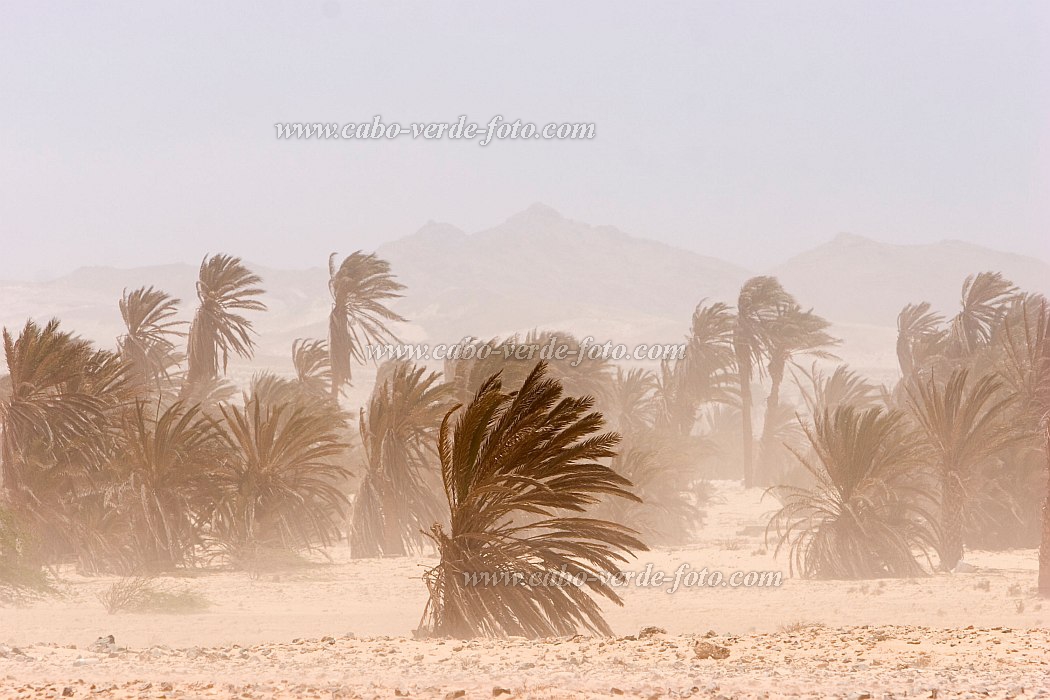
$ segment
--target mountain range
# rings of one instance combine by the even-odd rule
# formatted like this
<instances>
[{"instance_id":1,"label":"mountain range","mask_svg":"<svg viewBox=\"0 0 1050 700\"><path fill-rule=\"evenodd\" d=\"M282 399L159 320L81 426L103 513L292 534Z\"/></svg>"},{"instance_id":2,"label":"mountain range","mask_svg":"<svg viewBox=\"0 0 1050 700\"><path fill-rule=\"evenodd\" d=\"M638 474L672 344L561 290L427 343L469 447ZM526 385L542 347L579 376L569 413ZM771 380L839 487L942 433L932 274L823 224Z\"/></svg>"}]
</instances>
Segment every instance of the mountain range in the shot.
<instances>
[{"instance_id":1,"label":"mountain range","mask_svg":"<svg viewBox=\"0 0 1050 700\"><path fill-rule=\"evenodd\" d=\"M614 342L674 342L687 332L691 311L703 298L733 303L741 283L754 274L773 274L806 306L827 317L845 339L843 356L875 370L890 362L896 314L905 303L925 300L947 313L955 311L964 277L985 270L999 270L1025 290L1050 292L1050 265L1041 260L955 241L916 245L894 245L844 233L769 270L750 270L719 259L628 234L610 226L595 226L568 219L549 207L537 203L493 228L469 234L447 223L429 222L415 233L380 246L376 254L388 260L407 292L393 307L411 322L397 330L409 342L453 342L467 336L485 338L538 327L559 329ZM183 299L183 317L190 319L197 268L189 263L127 269L87 267L48 282L0 282L0 324L12 330L31 317L41 320L54 316L83 336L110 346L122 330L117 301L124 289L151 284ZM298 337L324 337L329 303L326 267L284 271L250 264L251 251L227 251L242 255L263 280L269 312L258 315L259 364L285 370L291 341Z\"/></svg>"}]
</instances>

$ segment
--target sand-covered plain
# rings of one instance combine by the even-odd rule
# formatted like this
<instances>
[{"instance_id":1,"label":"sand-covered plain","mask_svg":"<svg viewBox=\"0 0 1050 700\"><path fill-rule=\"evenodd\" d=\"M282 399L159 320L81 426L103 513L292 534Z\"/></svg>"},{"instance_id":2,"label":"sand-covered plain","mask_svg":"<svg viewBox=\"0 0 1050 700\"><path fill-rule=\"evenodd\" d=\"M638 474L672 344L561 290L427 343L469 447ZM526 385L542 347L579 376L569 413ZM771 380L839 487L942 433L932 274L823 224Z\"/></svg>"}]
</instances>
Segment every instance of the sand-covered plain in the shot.
<instances>
[{"instance_id":1,"label":"sand-covered plain","mask_svg":"<svg viewBox=\"0 0 1050 700\"><path fill-rule=\"evenodd\" d=\"M351 560L343 547L327 552L331 560L251 578L243 572L214 570L157 579L156 584L169 590L189 590L209 603L206 610L190 613L108 613L97 597L117 579L60 572L60 596L0 607L0 697L455 697L462 692L465 697L1050 697L1050 608L1035 596L1036 551L966 554L974 572L875 582L815 582L789 577L785 558L775 559L759 531L774 503L733 483L722 483L698 542L686 547L642 553L629 569L673 572L683 564L710 571L784 571L783 585L774 588L682 587L628 585L621 589L624 607L604 606L616 638L581 637L545 640L424 641L412 639L427 595L419 575L433 559ZM115 645L95 644L97 638L113 634ZM665 630L638 636L646 626Z\"/></svg>"}]
</instances>

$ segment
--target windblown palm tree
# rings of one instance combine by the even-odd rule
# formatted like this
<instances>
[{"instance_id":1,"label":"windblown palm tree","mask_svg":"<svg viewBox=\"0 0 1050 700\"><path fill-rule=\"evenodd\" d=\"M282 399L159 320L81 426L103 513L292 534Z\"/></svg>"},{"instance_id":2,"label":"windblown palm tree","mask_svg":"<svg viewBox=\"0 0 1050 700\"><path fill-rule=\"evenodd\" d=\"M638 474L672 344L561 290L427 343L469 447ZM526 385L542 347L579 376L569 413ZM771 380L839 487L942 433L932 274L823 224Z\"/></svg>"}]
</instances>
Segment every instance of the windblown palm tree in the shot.
<instances>
[{"instance_id":1,"label":"windblown palm tree","mask_svg":"<svg viewBox=\"0 0 1050 700\"><path fill-rule=\"evenodd\" d=\"M707 482L701 478L701 463L713 450L710 440L691 434L700 397L718 384L698 372L691 392L686 389L686 382L676 382L687 374L682 363L663 362L660 381L651 371L636 368L625 373L621 368L604 398L602 414L611 418L610 425L622 435L621 452L609 463L613 470L630 481L642 502L615 497L605 498L595 512L595 516L635 528L649 544L678 544L689 541L703 517L702 507L710 497Z\"/></svg>"},{"instance_id":2,"label":"windblown palm tree","mask_svg":"<svg viewBox=\"0 0 1050 700\"><path fill-rule=\"evenodd\" d=\"M658 405L657 422L662 428L687 436L692 432L696 419L697 410L703 403L728 402L734 393L732 389L735 358L733 341L735 321L731 309L723 303L706 304L702 302L694 311L684 357L676 362L667 361L661 362L661 373L656 395Z\"/></svg>"},{"instance_id":3,"label":"windblown palm tree","mask_svg":"<svg viewBox=\"0 0 1050 700\"><path fill-rule=\"evenodd\" d=\"M943 351L948 332L941 327L943 316L932 311L929 302L906 305L899 314L897 322L898 332L896 350L901 373L904 381L910 381L917 369L927 366L931 359Z\"/></svg>"},{"instance_id":4,"label":"windblown palm tree","mask_svg":"<svg viewBox=\"0 0 1050 700\"><path fill-rule=\"evenodd\" d=\"M127 332L118 339L118 348L121 356L129 366L137 384L145 390L159 393L163 381L169 377L169 372L180 360L175 348L176 339L185 335L180 329L184 322L174 320L180 300L152 287L142 287L129 292L125 290L119 305L121 313Z\"/></svg>"},{"instance_id":5,"label":"windblown palm tree","mask_svg":"<svg viewBox=\"0 0 1050 700\"><path fill-rule=\"evenodd\" d=\"M780 408L780 390L787 364L800 355L807 355L824 359L835 357L825 349L838 344L838 340L827 333L829 322L811 311L806 311L794 303L780 305L775 316L769 321L766 343L767 365L771 386L767 401L761 441L761 460L763 473L767 479L777 465L775 432L773 428L776 423L775 416Z\"/></svg>"},{"instance_id":6,"label":"windblown palm tree","mask_svg":"<svg viewBox=\"0 0 1050 700\"><path fill-rule=\"evenodd\" d=\"M114 468L113 484L107 488L107 503L120 511L130 527L135 569L166 569L186 562L200 543L195 517L203 504L211 500L209 471L221 458L215 425L198 408L176 403L161 411L158 407L139 400L123 422Z\"/></svg>"},{"instance_id":7,"label":"windblown palm tree","mask_svg":"<svg viewBox=\"0 0 1050 700\"><path fill-rule=\"evenodd\" d=\"M89 343L59 329L58 320L52 320L42 328L29 320L16 340L5 328L3 334L5 358L9 373L9 394L0 405L0 459L2 463L2 485L15 505L46 497L41 489L33 487L34 481L63 468L60 455L78 441L87 451L83 457L96 452L97 440L102 438L107 424L107 410L123 399L127 387L126 372L115 356L93 349Z\"/></svg>"},{"instance_id":8,"label":"windblown palm tree","mask_svg":"<svg viewBox=\"0 0 1050 700\"><path fill-rule=\"evenodd\" d=\"M1042 452L1046 483L1050 483L1050 305L1045 299L1028 297L1021 300L1015 313L1008 317L1003 335L1004 350L1000 372L1015 403L1019 417L1015 428L1033 445L1038 445ZM1039 561L1038 592L1043 597L1050 597L1050 487L1044 494Z\"/></svg>"},{"instance_id":9,"label":"windblown palm tree","mask_svg":"<svg viewBox=\"0 0 1050 700\"><path fill-rule=\"evenodd\" d=\"M189 331L187 359L188 363L187 384L194 388L219 378L220 373L225 374L231 352L246 359L252 356L254 349L252 321L241 314L248 311L266 311L266 304L255 298L264 292L258 285L262 280L242 264L241 260L227 255L215 255L202 261L197 286L199 304Z\"/></svg>"},{"instance_id":10,"label":"windblown palm tree","mask_svg":"<svg viewBox=\"0 0 1050 700\"><path fill-rule=\"evenodd\" d=\"M343 387L350 384L352 372L352 362L364 363L367 359L364 346L370 343L399 342L386 324L406 320L387 307L389 301L400 297L404 286L395 280L388 262L373 255L358 251L348 256L337 268L335 252L329 258L329 288L332 299L332 307L329 318L329 343L332 398L337 398Z\"/></svg>"},{"instance_id":11,"label":"windblown palm tree","mask_svg":"<svg viewBox=\"0 0 1050 700\"><path fill-rule=\"evenodd\" d=\"M950 350L956 357L972 355L978 348L991 342L994 333L1017 294L1017 288L999 272L984 272L968 277L963 283L961 306L959 313L952 319L950 326Z\"/></svg>"},{"instance_id":12,"label":"windblown palm tree","mask_svg":"<svg viewBox=\"0 0 1050 700\"><path fill-rule=\"evenodd\" d=\"M795 303L794 298L786 292L774 277L761 276L748 279L741 288L738 299L736 321L733 333L733 340L741 405L743 444L744 480L746 488L755 484L753 453L753 400L751 383L757 367L761 372L762 361L766 354L770 326L781 308Z\"/></svg>"},{"instance_id":13,"label":"windblown palm tree","mask_svg":"<svg viewBox=\"0 0 1050 700\"><path fill-rule=\"evenodd\" d=\"M442 519L436 440L441 420L449 405L450 386L440 383L438 373L425 374L425 368L398 361L387 380L376 386L367 409L361 411L360 428L367 470L355 501L351 534L351 546L354 557L398 556L421 549L425 530Z\"/></svg>"},{"instance_id":14,"label":"windblown palm tree","mask_svg":"<svg viewBox=\"0 0 1050 700\"><path fill-rule=\"evenodd\" d=\"M622 368L618 367L610 387L601 398L602 412L608 418L610 425L622 435L635 435L651 428L655 419L653 397L658 385L657 377L653 372L639 368L633 368L626 371Z\"/></svg>"},{"instance_id":15,"label":"windblown palm tree","mask_svg":"<svg viewBox=\"0 0 1050 700\"><path fill-rule=\"evenodd\" d=\"M568 353L565 359L538 357L532 357L515 362L523 369L518 373L523 378L529 374L537 361L542 360L546 362L550 377L559 381L567 394L575 396L591 396L597 399L609 390L612 378L612 361L602 353L592 354L592 348L586 345L574 335L565 331L533 329L521 339L515 336L507 340L514 344L523 344L529 348L537 348L540 354L545 349L556 350L560 347L564 347ZM509 380L508 373L504 372L505 382Z\"/></svg>"},{"instance_id":16,"label":"windblown palm tree","mask_svg":"<svg viewBox=\"0 0 1050 700\"><path fill-rule=\"evenodd\" d=\"M213 478L218 497L212 515L213 530L220 544L235 562L250 565L260 552L271 549L294 550L329 544L337 538L339 524L345 516L347 500L341 486L351 473L338 460L345 448L330 413L295 404L269 404L251 395L243 406L221 405L223 439L227 455L216 467Z\"/></svg>"},{"instance_id":17,"label":"windblown palm tree","mask_svg":"<svg viewBox=\"0 0 1050 700\"><path fill-rule=\"evenodd\" d=\"M591 593L622 603L605 577L616 576L630 551L646 548L627 527L581 515L577 517L562 515L567 511L581 513L607 495L633 499L629 482L599 461L614 457L618 436L612 433L597 434L604 422L589 398L563 398L560 383L546 377L546 366L541 361L516 393L504 393L498 374L487 380L453 425L454 408L443 420L439 441L442 478L451 513L449 530L437 524L430 531L440 553L440 563L424 575L430 595L421 626L422 634L460 637L518 635L536 637L570 634L581 628L601 634L612 633ZM579 576L582 586L571 583Z\"/></svg>"},{"instance_id":18,"label":"windblown palm tree","mask_svg":"<svg viewBox=\"0 0 1050 700\"><path fill-rule=\"evenodd\" d=\"M795 375L795 381L798 386L809 415L814 416L826 410L833 411L839 406L848 405L858 410L864 410L876 407L881 402L880 387L871 383L844 364L840 365L829 375L820 370L814 363L808 371L802 371L802 377Z\"/></svg>"},{"instance_id":19,"label":"windblown palm tree","mask_svg":"<svg viewBox=\"0 0 1050 700\"><path fill-rule=\"evenodd\" d=\"M331 369L329 352L327 344L324 340L312 340L298 339L293 342L292 349L293 364L298 382L308 392L320 395L328 392L331 384Z\"/></svg>"},{"instance_id":20,"label":"windblown palm tree","mask_svg":"<svg viewBox=\"0 0 1050 700\"><path fill-rule=\"evenodd\" d=\"M593 512L594 517L620 524L637 530L642 540L652 545L671 546L691 542L704 517L704 508L712 496L709 483L697 477L698 452L712 449L703 438L687 438L650 431L633 437L610 462L611 469L632 483L632 491L641 501L616 497L605 498Z\"/></svg>"},{"instance_id":21,"label":"windblown palm tree","mask_svg":"<svg viewBox=\"0 0 1050 700\"><path fill-rule=\"evenodd\" d=\"M4 601L14 599L48 590L50 586L46 572L34 559L32 551L32 540L20 522L15 518L14 514L0 505L0 600Z\"/></svg>"},{"instance_id":22,"label":"windblown palm tree","mask_svg":"<svg viewBox=\"0 0 1050 700\"><path fill-rule=\"evenodd\" d=\"M95 349L88 343L60 330L56 320L42 327L29 320L16 340L5 328L3 335L5 356L9 372L6 396L0 403L0 464L7 503L39 544L40 555L53 560L78 551L84 530L81 526L83 506L91 499L99 500L96 484L103 473L114 440L113 419L132 398L127 367L115 353Z\"/></svg>"},{"instance_id":23,"label":"windblown palm tree","mask_svg":"<svg viewBox=\"0 0 1050 700\"><path fill-rule=\"evenodd\" d=\"M771 489L784 504L768 525L767 533L777 533L776 555L787 545L792 569L808 578L847 579L921 575L925 571L913 552L917 551L927 558L936 541L933 513L934 493L918 476L925 459L925 449L916 435L908 429L904 413L876 408L861 411L846 405L817 414L812 425L803 425L812 450L811 454L796 453L799 460L817 482L815 488L777 487Z\"/></svg>"},{"instance_id":24,"label":"windblown palm tree","mask_svg":"<svg viewBox=\"0 0 1050 700\"><path fill-rule=\"evenodd\" d=\"M978 465L1018 439L1017 435L1004 424L1004 410L1014 399L1004 390L1003 382L993 374L985 375L971 383L969 370L955 370L946 383L938 382L935 376L908 386L908 400L910 411L922 430L928 445L935 455L941 483L941 544L939 548L942 568L949 570L954 568L963 556L963 533L967 502L967 483Z\"/></svg>"},{"instance_id":25,"label":"windblown palm tree","mask_svg":"<svg viewBox=\"0 0 1050 700\"><path fill-rule=\"evenodd\" d=\"M506 342L494 337L486 341L475 340L472 349L466 353L462 351L454 358L446 357L443 363L443 377L445 382L452 386L454 401L461 403L468 403L488 378L499 372L505 386L515 388L520 386L534 365L523 362L512 362L504 358L504 348L507 342L513 342L513 337ZM465 344L461 344L461 348L466 348Z\"/></svg>"},{"instance_id":26,"label":"windblown palm tree","mask_svg":"<svg viewBox=\"0 0 1050 700\"><path fill-rule=\"evenodd\" d=\"M483 384L495 373L501 373L501 381L508 390L514 390L521 386L539 361L546 361L550 376L561 382L565 391L573 395L587 395L604 398L611 387L612 375L612 362L602 353L590 354L596 346L587 346L570 333L559 331L542 331L534 329L523 336L512 335L504 339L494 338L487 341L476 341L468 351L461 352L459 357L446 359L444 366L445 381L453 385L456 401L468 402ZM551 358L551 352L559 353Z\"/></svg>"}]
</instances>

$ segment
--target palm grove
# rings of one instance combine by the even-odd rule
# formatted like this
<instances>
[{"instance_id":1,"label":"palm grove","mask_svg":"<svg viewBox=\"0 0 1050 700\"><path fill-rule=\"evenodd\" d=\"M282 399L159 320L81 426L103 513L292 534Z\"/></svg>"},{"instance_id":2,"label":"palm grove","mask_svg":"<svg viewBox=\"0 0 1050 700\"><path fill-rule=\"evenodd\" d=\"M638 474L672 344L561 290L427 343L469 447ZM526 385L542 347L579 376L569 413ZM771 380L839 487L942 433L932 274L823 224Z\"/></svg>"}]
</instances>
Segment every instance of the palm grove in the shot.
<instances>
[{"instance_id":1,"label":"palm grove","mask_svg":"<svg viewBox=\"0 0 1050 700\"><path fill-rule=\"evenodd\" d=\"M1050 596L1050 503L1047 499L1050 388L1047 301L1017 289L996 272L966 279L959 308L944 315L921 302L901 310L898 326L899 382L877 387L836 360L828 322L803 306L771 276L747 280L734 305L704 301L690 319L685 357L650 368L616 366L606 360L523 362L504 349L520 343L577 342L567 333L543 331L485 342L488 352L445 362L441 372L399 360L380 365L371 397L354 417L339 402L369 343L396 341L393 326L405 320L389 307L404 292L384 260L360 252L329 262L331 308L327 339L299 339L292 345L293 376L257 373L245 387L234 387L226 378L230 358L254 356L253 318L266 310L261 279L234 256L214 255L201 263L191 324L176 320L182 302L153 287L126 291L118 305L126 328L113 349L99 349L53 321L2 332L8 374L0 380L0 589L44 585L44 571L71 564L84 573L142 573L213 564L256 571L271 561L347 541L354 557L382 557L434 551L439 562L423 576L430 593L420 632L439 635L554 635L582 630L609 633L597 600L621 601L603 574L616 574L633 553L651 546L687 543L702 526L710 478L732 478L767 488L780 505L766 532L799 575L817 578L917 576L954 568L967 549L1041 545L1039 591ZM513 576L514 586L468 584L468 575L484 572ZM549 585L549 575L571 580L583 573L586 585Z\"/></svg>"}]
</instances>

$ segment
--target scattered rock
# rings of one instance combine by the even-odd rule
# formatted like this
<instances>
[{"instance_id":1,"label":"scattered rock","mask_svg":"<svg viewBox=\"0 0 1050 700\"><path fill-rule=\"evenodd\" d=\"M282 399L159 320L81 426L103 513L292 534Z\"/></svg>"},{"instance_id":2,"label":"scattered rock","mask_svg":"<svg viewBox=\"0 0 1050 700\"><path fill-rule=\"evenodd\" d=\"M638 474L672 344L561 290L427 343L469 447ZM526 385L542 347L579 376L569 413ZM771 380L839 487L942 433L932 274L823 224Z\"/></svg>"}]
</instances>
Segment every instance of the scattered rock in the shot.
<instances>
[{"instance_id":1,"label":"scattered rock","mask_svg":"<svg viewBox=\"0 0 1050 700\"><path fill-rule=\"evenodd\" d=\"M509 689L497 686L492 688L492 697L499 697L503 695L509 695L512 693Z\"/></svg>"},{"instance_id":2,"label":"scattered rock","mask_svg":"<svg viewBox=\"0 0 1050 700\"><path fill-rule=\"evenodd\" d=\"M109 635L100 637L88 647L89 651L97 653L108 653L116 651L115 636L111 634Z\"/></svg>"},{"instance_id":3,"label":"scattered rock","mask_svg":"<svg viewBox=\"0 0 1050 700\"><path fill-rule=\"evenodd\" d=\"M699 659L714 659L719 660L727 658L730 654L730 650L726 647L702 640L698 640L694 647L695 656Z\"/></svg>"},{"instance_id":4,"label":"scattered rock","mask_svg":"<svg viewBox=\"0 0 1050 700\"><path fill-rule=\"evenodd\" d=\"M654 626L646 626L641 629L637 636L638 639L645 639L660 635L666 635L668 630Z\"/></svg>"}]
</instances>

